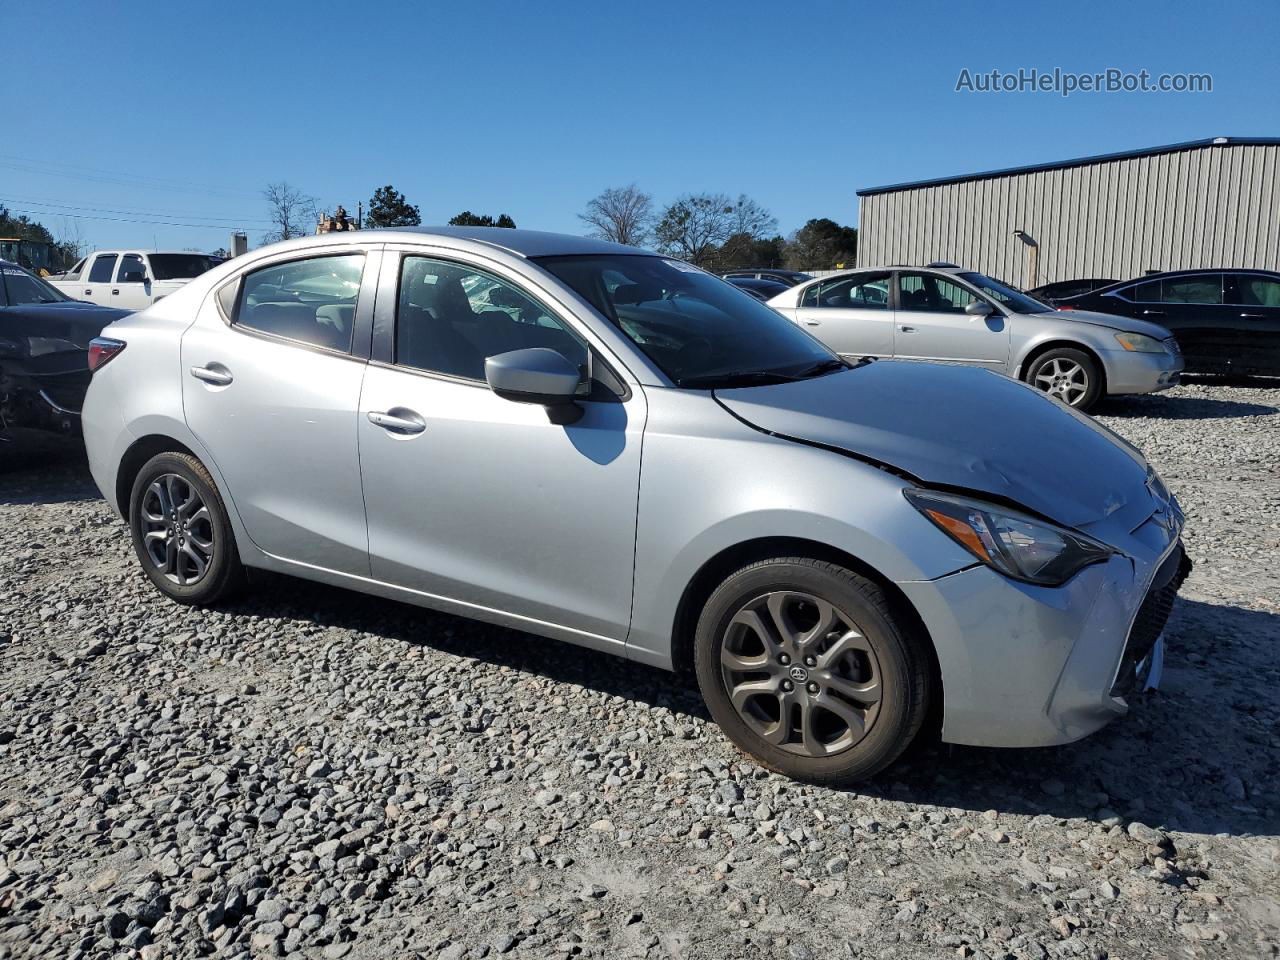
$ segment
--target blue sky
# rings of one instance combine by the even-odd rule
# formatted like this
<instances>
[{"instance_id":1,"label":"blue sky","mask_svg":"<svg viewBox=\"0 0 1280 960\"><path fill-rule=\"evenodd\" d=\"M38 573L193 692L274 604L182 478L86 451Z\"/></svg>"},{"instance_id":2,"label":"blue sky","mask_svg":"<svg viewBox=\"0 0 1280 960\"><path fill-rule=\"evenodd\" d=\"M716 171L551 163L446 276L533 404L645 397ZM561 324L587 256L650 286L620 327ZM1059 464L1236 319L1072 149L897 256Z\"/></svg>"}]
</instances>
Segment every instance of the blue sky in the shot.
<instances>
[{"instance_id":1,"label":"blue sky","mask_svg":"<svg viewBox=\"0 0 1280 960\"><path fill-rule=\"evenodd\" d=\"M0 202L35 215L58 233L75 221L89 245L215 249L239 223L257 245L266 227L262 186L284 179L328 206L366 201L377 186L390 182L421 207L424 223L441 223L460 210L511 214L521 226L581 233L576 215L601 188L635 181L662 204L687 191L746 192L771 210L786 233L816 215L856 223L859 187L1211 137L1280 135L1280 6L1272 0L1215 5L1171 2L1074 4L984 3L436 3L134 3L63 2L52 17L43 5L3 1L7 100L0 150ZM1105 70L1210 73L1212 94L956 93L959 72L1054 68L1081 73ZM212 228L129 222L214 223Z\"/></svg>"}]
</instances>

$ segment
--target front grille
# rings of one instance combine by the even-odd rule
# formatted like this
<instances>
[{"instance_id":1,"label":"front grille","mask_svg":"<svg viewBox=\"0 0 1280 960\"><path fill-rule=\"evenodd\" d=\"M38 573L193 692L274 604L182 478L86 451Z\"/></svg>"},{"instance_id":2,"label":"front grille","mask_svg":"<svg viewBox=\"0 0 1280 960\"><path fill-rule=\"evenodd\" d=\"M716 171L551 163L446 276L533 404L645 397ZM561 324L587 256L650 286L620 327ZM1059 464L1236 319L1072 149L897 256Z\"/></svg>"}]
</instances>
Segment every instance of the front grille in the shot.
<instances>
[{"instance_id":1,"label":"front grille","mask_svg":"<svg viewBox=\"0 0 1280 960\"><path fill-rule=\"evenodd\" d=\"M1171 612L1177 592L1191 570L1192 564L1179 543L1159 568L1132 624L1115 681L1110 692L1112 696L1122 696L1131 692L1136 685L1138 668L1150 653L1164 629Z\"/></svg>"}]
</instances>

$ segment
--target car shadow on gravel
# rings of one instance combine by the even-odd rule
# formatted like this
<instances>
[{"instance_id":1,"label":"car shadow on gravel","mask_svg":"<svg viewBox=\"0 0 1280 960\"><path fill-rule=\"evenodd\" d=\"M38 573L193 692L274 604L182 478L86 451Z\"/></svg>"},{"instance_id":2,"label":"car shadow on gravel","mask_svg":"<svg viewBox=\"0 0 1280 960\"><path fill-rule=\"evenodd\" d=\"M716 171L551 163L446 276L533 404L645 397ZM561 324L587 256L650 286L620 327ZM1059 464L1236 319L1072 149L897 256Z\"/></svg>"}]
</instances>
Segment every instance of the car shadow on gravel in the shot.
<instances>
[{"instance_id":1,"label":"car shadow on gravel","mask_svg":"<svg viewBox=\"0 0 1280 960\"><path fill-rule=\"evenodd\" d=\"M0 441L0 504L60 503L100 499L100 495L89 473L83 441L77 436L63 436L33 431L14 431L9 441Z\"/></svg>"},{"instance_id":2,"label":"car shadow on gravel","mask_svg":"<svg viewBox=\"0 0 1280 960\"><path fill-rule=\"evenodd\" d=\"M1093 412L1100 416L1143 418L1157 418L1169 420L1200 420L1223 419L1273 415L1280 413L1280 389L1276 394L1276 406L1261 404L1200 397L1174 396L1159 394L1109 397Z\"/></svg>"},{"instance_id":3,"label":"car shadow on gravel","mask_svg":"<svg viewBox=\"0 0 1280 960\"><path fill-rule=\"evenodd\" d=\"M1169 653L1164 689L1140 695L1129 714L1085 740L1061 747L1029 750L998 750L947 745L928 735L876 781L844 792L916 804L1097 822L1114 815L1182 831L1207 834L1258 835L1276 832L1265 812L1280 774L1269 724L1274 722L1276 678L1275 641L1280 635L1280 615L1181 599L1169 628ZM274 574L255 574L256 587L226 613L303 619L323 626L368 633L594 690L638 704L663 707L691 720L711 721L692 680L605 654L499 627ZM1209 645L1218 653L1205 666L1194 661Z\"/></svg>"}]
</instances>

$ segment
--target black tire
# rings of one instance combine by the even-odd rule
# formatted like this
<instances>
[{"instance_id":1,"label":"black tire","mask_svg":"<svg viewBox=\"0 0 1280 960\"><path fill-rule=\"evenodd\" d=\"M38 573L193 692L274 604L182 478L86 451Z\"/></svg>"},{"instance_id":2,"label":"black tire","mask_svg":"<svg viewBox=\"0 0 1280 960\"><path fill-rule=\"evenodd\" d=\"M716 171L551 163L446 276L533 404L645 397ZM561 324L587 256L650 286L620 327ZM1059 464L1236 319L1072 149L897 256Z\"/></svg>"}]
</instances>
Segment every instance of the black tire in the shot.
<instances>
[{"instance_id":1,"label":"black tire","mask_svg":"<svg viewBox=\"0 0 1280 960\"><path fill-rule=\"evenodd\" d=\"M145 574L170 600L189 605L210 605L228 598L243 586L245 579L225 505L208 471L198 459L186 453L167 452L155 456L144 465L134 479L129 500L129 525L136 554ZM163 506L152 486L157 484L168 489L171 477L181 478L188 493L193 492L207 511L207 517L201 516L189 529L179 529L186 518L173 515L172 521L166 520L163 511L157 512L157 505ZM206 558L204 570L196 577L197 564L185 556L181 557L181 566L173 565L174 573L168 573L148 550L147 531L170 530L169 539L151 545L168 557L169 540L189 541L193 551ZM207 552L194 546L198 543L210 545ZM172 483L179 491L184 489L181 483Z\"/></svg>"},{"instance_id":2,"label":"black tire","mask_svg":"<svg viewBox=\"0 0 1280 960\"><path fill-rule=\"evenodd\" d=\"M1050 349L1036 358L1028 366L1025 377L1027 383L1053 396L1077 410L1086 412L1093 408L1102 395L1104 387L1102 370L1094 358L1082 350L1062 347ZM1072 388L1072 382L1054 375L1057 370L1065 372L1073 366L1079 370L1085 379L1085 389L1077 394Z\"/></svg>"},{"instance_id":3,"label":"black tire","mask_svg":"<svg viewBox=\"0 0 1280 960\"><path fill-rule=\"evenodd\" d=\"M695 670L701 692L711 714L731 741L766 767L794 779L826 785L849 784L870 778L891 764L910 745L927 717L932 696L930 657L921 640L892 611L884 591L873 582L838 565L802 556L758 561L730 575L706 601L695 633ZM864 714L864 734L843 748L839 738L832 739L827 755L802 755L808 748L804 742L770 743L758 728L771 717L752 714L776 700L779 718L772 729L781 730L781 713L797 718L840 719L813 705L830 701L832 690L817 681L830 680L830 672L815 666L802 691L792 682L791 704L770 692L751 696L746 709L756 725L749 724L731 701L729 668L723 659L727 644L749 643L752 630L742 628L739 615L755 604L769 605L771 595L785 605L798 599L803 614L805 602L791 594L808 595L833 606L850 635L860 634L867 648L865 674L858 683L878 680L879 701ZM821 645L833 642L816 637L797 649L808 652L812 643L822 665ZM743 683L756 683L750 670L742 674ZM823 636L832 638L842 631L839 627ZM737 649L726 653L736 664ZM791 668L777 683L784 687ZM758 682L774 684L774 676ZM846 709L850 702L837 699Z\"/></svg>"}]
</instances>

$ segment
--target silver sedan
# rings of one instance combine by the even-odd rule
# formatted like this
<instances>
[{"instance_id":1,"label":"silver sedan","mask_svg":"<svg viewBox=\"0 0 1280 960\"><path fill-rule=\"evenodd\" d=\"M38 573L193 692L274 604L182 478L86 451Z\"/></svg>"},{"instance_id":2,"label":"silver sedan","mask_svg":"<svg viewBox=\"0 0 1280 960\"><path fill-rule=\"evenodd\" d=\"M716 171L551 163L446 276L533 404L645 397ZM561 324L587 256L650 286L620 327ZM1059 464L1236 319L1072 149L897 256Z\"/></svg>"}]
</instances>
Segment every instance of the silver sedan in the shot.
<instances>
[{"instance_id":1,"label":"silver sedan","mask_svg":"<svg viewBox=\"0 0 1280 960\"><path fill-rule=\"evenodd\" d=\"M868 267L836 274L795 286L769 300L769 305L822 339L832 349L845 357L889 357L980 366L1024 381L1077 408L1086 411L1105 395L1152 393L1176 385L1185 364L1174 335L1159 325L1135 319L1085 311L1060 312L996 280L961 267Z\"/></svg>"},{"instance_id":2,"label":"silver sedan","mask_svg":"<svg viewBox=\"0 0 1280 960\"><path fill-rule=\"evenodd\" d=\"M886 361L844 362L798 326L722 280L681 262L598 241L510 229L443 229L330 234L263 248L219 266L147 310L111 325L93 345L83 431L95 482L129 527L141 570L162 594L182 604L217 604L245 584L245 568L261 568L487 621L668 669L691 669L726 736L769 767L818 783L868 778L894 760L937 710L944 741L1030 747L1076 740L1127 711L1129 694L1158 677L1163 624L1188 565L1181 548L1182 512L1141 454L1086 417L1016 381L979 369Z\"/></svg>"}]
</instances>

